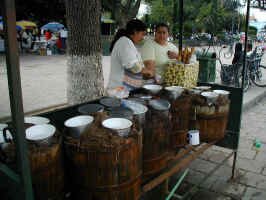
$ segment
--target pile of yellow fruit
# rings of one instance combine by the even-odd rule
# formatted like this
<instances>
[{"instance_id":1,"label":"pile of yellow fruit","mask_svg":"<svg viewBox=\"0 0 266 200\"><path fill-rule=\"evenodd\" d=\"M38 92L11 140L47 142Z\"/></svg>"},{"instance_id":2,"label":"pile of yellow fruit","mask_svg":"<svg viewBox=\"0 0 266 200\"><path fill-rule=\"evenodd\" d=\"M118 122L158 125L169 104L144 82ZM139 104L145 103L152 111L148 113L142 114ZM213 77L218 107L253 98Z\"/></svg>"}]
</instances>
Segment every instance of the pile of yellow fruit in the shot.
<instances>
[{"instance_id":1,"label":"pile of yellow fruit","mask_svg":"<svg viewBox=\"0 0 266 200\"><path fill-rule=\"evenodd\" d=\"M199 67L198 63L185 64L176 62L169 62L165 70L164 77L164 81L165 85L170 86L176 85L181 86L187 88L192 88L196 86L197 86L197 82L198 78Z\"/></svg>"},{"instance_id":2,"label":"pile of yellow fruit","mask_svg":"<svg viewBox=\"0 0 266 200\"><path fill-rule=\"evenodd\" d=\"M179 62L183 62L185 64L189 64L190 62L191 57L195 50L195 48L193 47L190 49L187 47L182 50L178 52L178 55L177 59Z\"/></svg>"}]
</instances>

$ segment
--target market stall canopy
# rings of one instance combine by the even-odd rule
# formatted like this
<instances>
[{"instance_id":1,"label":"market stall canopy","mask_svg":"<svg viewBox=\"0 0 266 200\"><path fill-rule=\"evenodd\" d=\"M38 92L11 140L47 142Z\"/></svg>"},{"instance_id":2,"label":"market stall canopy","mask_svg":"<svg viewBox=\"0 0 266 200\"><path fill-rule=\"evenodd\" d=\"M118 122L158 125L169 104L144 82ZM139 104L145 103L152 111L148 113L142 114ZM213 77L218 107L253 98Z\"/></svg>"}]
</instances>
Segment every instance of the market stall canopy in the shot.
<instances>
[{"instance_id":1,"label":"market stall canopy","mask_svg":"<svg viewBox=\"0 0 266 200\"><path fill-rule=\"evenodd\" d=\"M16 24L21 27L23 28L21 29L32 29L37 28L37 24L33 22L24 20L20 20L22 21L17 21Z\"/></svg>"},{"instance_id":2,"label":"market stall canopy","mask_svg":"<svg viewBox=\"0 0 266 200\"><path fill-rule=\"evenodd\" d=\"M47 24L46 24L40 28L43 30L49 30L53 32L56 32L65 27L64 26L64 25L57 22L51 22Z\"/></svg>"}]
</instances>

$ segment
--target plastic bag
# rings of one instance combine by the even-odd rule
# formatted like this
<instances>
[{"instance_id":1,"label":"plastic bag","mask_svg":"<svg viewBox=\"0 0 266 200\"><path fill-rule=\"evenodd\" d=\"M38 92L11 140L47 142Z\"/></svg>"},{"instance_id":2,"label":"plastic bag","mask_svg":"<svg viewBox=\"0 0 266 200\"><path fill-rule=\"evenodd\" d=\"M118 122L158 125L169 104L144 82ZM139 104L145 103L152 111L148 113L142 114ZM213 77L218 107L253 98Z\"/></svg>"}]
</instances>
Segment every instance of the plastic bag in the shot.
<instances>
[{"instance_id":1,"label":"plastic bag","mask_svg":"<svg viewBox=\"0 0 266 200\"><path fill-rule=\"evenodd\" d=\"M120 99L129 97L129 92L125 87L121 86L122 87L117 87L112 89L108 89L107 92L108 96L113 97L120 98Z\"/></svg>"}]
</instances>

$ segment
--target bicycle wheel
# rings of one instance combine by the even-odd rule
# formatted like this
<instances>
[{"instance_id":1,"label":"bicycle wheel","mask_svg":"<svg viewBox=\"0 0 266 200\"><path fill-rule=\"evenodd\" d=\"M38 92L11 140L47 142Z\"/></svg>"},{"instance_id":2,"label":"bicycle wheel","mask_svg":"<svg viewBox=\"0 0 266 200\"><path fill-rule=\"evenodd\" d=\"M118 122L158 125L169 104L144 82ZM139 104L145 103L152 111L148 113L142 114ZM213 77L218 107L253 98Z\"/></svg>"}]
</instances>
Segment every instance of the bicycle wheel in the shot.
<instances>
[{"instance_id":1,"label":"bicycle wheel","mask_svg":"<svg viewBox=\"0 0 266 200\"><path fill-rule=\"evenodd\" d=\"M266 87L266 66L259 65L258 68L253 71L251 75L251 79L254 84L259 87Z\"/></svg>"},{"instance_id":2,"label":"bicycle wheel","mask_svg":"<svg viewBox=\"0 0 266 200\"><path fill-rule=\"evenodd\" d=\"M244 77L244 78L243 80L242 74L242 70L240 70L242 69L238 70L238 72L235 79L236 79L235 82L235 87L242 87L242 83L244 79L244 82L243 91L246 92L250 86L250 78L248 74L248 73L247 71Z\"/></svg>"},{"instance_id":3,"label":"bicycle wheel","mask_svg":"<svg viewBox=\"0 0 266 200\"><path fill-rule=\"evenodd\" d=\"M221 69L220 73L221 83L224 85L231 85L232 83L233 74L233 70L232 65L228 65L224 64L225 65L221 65Z\"/></svg>"},{"instance_id":4,"label":"bicycle wheel","mask_svg":"<svg viewBox=\"0 0 266 200\"><path fill-rule=\"evenodd\" d=\"M250 80L248 76L246 76L244 84L243 91L245 92L249 89L250 85ZM242 84L242 76L241 78L241 83L240 88Z\"/></svg>"}]
</instances>

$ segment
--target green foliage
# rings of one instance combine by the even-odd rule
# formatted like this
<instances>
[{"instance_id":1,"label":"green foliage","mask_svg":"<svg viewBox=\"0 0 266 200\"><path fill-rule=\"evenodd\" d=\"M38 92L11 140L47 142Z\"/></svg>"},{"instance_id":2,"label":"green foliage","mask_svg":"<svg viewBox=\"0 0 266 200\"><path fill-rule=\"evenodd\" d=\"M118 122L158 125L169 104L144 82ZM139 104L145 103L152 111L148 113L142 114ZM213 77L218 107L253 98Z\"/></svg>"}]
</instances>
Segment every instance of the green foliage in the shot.
<instances>
[{"instance_id":1,"label":"green foliage","mask_svg":"<svg viewBox=\"0 0 266 200\"><path fill-rule=\"evenodd\" d=\"M173 11L172 7L173 3L173 0L168 0L168 3L165 5L162 0L158 1L159 0L155 1L151 1L150 7L151 5L152 14L150 15L150 19L152 23L164 22L167 23L172 23L172 19ZM156 13L154 12L155 10L156 12Z\"/></svg>"},{"instance_id":2,"label":"green foliage","mask_svg":"<svg viewBox=\"0 0 266 200\"><path fill-rule=\"evenodd\" d=\"M249 26L248 36L249 35L254 37L255 35L256 37L257 32L257 28L252 26Z\"/></svg>"},{"instance_id":3,"label":"green foliage","mask_svg":"<svg viewBox=\"0 0 266 200\"><path fill-rule=\"evenodd\" d=\"M193 32L207 32L211 33L216 34L225 30L231 30L233 26L234 30L240 26L237 24L242 22L242 19L237 10L240 1L230 0L225 1L221 0L184 0L184 33L188 35ZM174 1L179 2L178 0L145 0L145 2L149 4L151 9L151 13L149 17L149 23L154 24L161 22L169 23L171 28L174 32L178 31L178 20L174 20L175 13L178 17L178 8L174 11Z\"/></svg>"}]
</instances>

